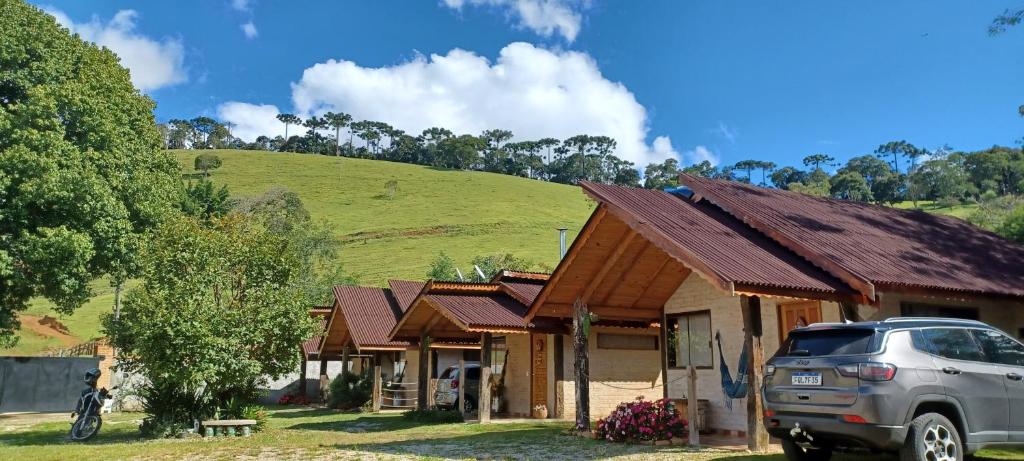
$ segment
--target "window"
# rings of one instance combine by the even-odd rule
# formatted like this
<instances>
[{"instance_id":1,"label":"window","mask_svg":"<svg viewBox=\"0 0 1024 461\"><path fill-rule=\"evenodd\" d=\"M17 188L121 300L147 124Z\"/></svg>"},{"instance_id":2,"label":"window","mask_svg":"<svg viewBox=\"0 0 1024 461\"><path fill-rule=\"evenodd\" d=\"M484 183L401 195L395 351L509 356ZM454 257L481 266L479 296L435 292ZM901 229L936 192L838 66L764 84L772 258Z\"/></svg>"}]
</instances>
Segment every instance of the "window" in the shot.
<instances>
[{"instance_id":1,"label":"window","mask_svg":"<svg viewBox=\"0 0 1024 461\"><path fill-rule=\"evenodd\" d=\"M780 348L778 356L800 356L811 357L845 355L863 354L878 347L872 347L872 340L875 336L874 330L868 329L838 329L803 331L794 331Z\"/></svg>"},{"instance_id":2,"label":"window","mask_svg":"<svg viewBox=\"0 0 1024 461\"><path fill-rule=\"evenodd\" d=\"M507 343L505 337L494 337L492 340L491 365L492 375L498 376L502 373L507 360Z\"/></svg>"},{"instance_id":3,"label":"window","mask_svg":"<svg viewBox=\"0 0 1024 461\"><path fill-rule=\"evenodd\" d=\"M675 315L667 317L667 335L668 345L666 352L669 367L682 368L690 365L709 368L713 366L713 355L710 311L702 311Z\"/></svg>"},{"instance_id":4,"label":"window","mask_svg":"<svg viewBox=\"0 0 1024 461\"><path fill-rule=\"evenodd\" d=\"M1020 343L1005 335L993 330L972 330L973 334L980 344L989 362L1005 365L1024 366L1024 347Z\"/></svg>"},{"instance_id":5,"label":"window","mask_svg":"<svg viewBox=\"0 0 1024 461\"><path fill-rule=\"evenodd\" d=\"M650 335L614 334L608 333L598 333L597 338L597 348L602 349L641 350L658 350L658 337Z\"/></svg>"},{"instance_id":6,"label":"window","mask_svg":"<svg viewBox=\"0 0 1024 461\"><path fill-rule=\"evenodd\" d=\"M930 352L941 357L958 360L975 361L984 361L984 357L980 348L968 330L952 328L929 328L922 330L922 335Z\"/></svg>"}]
</instances>

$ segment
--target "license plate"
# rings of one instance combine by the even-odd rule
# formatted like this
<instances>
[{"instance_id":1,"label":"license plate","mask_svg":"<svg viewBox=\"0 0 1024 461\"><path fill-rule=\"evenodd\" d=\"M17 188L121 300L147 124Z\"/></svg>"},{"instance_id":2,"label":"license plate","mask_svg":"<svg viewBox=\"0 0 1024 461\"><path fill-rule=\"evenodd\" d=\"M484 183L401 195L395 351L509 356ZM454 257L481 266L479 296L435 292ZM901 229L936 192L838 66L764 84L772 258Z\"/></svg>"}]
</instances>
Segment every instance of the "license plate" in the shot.
<instances>
[{"instance_id":1,"label":"license plate","mask_svg":"<svg viewBox=\"0 0 1024 461\"><path fill-rule=\"evenodd\" d=\"M792 372L791 379L792 385L809 386L822 386L822 375L818 372Z\"/></svg>"}]
</instances>

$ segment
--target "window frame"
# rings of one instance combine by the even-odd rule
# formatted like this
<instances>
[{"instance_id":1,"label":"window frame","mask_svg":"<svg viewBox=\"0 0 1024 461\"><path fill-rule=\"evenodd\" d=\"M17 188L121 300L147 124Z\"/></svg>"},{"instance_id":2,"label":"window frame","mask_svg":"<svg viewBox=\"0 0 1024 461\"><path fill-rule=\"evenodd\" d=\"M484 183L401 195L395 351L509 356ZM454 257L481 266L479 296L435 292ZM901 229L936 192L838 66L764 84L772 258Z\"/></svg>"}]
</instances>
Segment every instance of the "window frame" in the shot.
<instances>
[{"instance_id":1,"label":"window frame","mask_svg":"<svg viewBox=\"0 0 1024 461\"><path fill-rule=\"evenodd\" d=\"M980 364L995 366L997 365L989 361L988 356L985 352L983 347L975 337L971 330L981 329L979 328L968 328L952 326L929 326L915 329L920 332L922 338L930 349L932 348L931 340L923 335L925 330L963 330L971 340L977 347L981 355L982 360L978 361L943 356L932 350L920 350L916 345L911 345L916 349L927 354L944 360L948 360L960 362Z\"/></svg>"},{"instance_id":2,"label":"window frame","mask_svg":"<svg viewBox=\"0 0 1024 461\"><path fill-rule=\"evenodd\" d=\"M990 332L1008 339L1014 343L1024 352L1024 343L997 329L973 328L970 329L971 335L981 349L982 353L986 360L986 363L997 366L1013 367L1024 368L1024 360L1016 364L997 362L987 351L984 343L978 335L986 332Z\"/></svg>"},{"instance_id":3,"label":"window frame","mask_svg":"<svg viewBox=\"0 0 1024 461\"><path fill-rule=\"evenodd\" d=\"M715 368L714 339L714 327L711 309L680 312L665 315L665 326L666 336L664 353L666 368L669 370L687 370L690 365L669 365L668 356L669 351L678 352L678 348L673 348L670 344L671 325L673 321L677 321L680 317L686 317L697 316L705 314L708 316L708 328L709 338L711 342L710 349L710 365L697 365L694 369L701 370L710 370ZM689 338L689 331L687 333ZM678 357L676 361L678 364Z\"/></svg>"}]
</instances>

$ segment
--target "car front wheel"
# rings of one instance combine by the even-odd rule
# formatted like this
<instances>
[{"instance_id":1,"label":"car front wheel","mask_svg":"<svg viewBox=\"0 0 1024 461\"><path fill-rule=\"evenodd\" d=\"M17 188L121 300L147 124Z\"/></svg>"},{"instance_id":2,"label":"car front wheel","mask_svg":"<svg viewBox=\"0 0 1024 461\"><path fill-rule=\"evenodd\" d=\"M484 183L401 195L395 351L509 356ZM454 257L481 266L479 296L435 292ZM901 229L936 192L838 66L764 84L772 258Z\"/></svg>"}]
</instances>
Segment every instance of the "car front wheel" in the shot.
<instances>
[{"instance_id":1,"label":"car front wheel","mask_svg":"<svg viewBox=\"0 0 1024 461\"><path fill-rule=\"evenodd\" d=\"M829 448L804 448L791 439L782 439L782 448L788 460L793 461L827 461L831 458L833 451Z\"/></svg>"},{"instance_id":2,"label":"car front wheel","mask_svg":"<svg viewBox=\"0 0 1024 461\"><path fill-rule=\"evenodd\" d=\"M903 447L900 452L900 461L963 461L964 457L962 440L956 428L948 418L936 413L926 413L916 418L912 421Z\"/></svg>"}]
</instances>

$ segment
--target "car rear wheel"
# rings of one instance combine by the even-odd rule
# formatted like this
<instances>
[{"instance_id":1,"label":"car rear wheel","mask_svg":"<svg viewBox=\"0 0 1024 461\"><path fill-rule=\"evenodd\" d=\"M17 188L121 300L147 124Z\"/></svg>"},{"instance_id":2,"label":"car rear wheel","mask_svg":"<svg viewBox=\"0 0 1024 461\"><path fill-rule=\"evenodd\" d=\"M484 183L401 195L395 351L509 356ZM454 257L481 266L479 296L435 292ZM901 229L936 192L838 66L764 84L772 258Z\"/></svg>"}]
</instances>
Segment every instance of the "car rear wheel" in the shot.
<instances>
[{"instance_id":1,"label":"car rear wheel","mask_svg":"<svg viewBox=\"0 0 1024 461\"><path fill-rule=\"evenodd\" d=\"M964 457L962 441L954 424L947 418L937 413L926 413L916 418L912 421L903 447L900 452L900 461L963 461Z\"/></svg>"},{"instance_id":2,"label":"car rear wheel","mask_svg":"<svg viewBox=\"0 0 1024 461\"><path fill-rule=\"evenodd\" d=\"M831 458L833 451L831 448L806 448L802 447L794 441L790 439L783 439L782 444L783 450L788 460L793 461L827 461Z\"/></svg>"}]
</instances>

